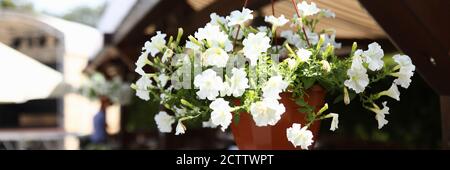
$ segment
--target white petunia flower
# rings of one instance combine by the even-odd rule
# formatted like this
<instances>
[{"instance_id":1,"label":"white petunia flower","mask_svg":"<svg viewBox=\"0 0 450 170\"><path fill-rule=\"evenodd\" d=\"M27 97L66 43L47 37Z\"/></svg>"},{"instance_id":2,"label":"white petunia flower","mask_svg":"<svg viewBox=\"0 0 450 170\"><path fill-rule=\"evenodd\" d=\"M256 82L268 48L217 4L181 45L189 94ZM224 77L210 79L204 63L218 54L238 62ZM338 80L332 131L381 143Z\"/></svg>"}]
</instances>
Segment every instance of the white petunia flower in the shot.
<instances>
[{"instance_id":1,"label":"white petunia flower","mask_svg":"<svg viewBox=\"0 0 450 170\"><path fill-rule=\"evenodd\" d=\"M321 34L324 35L323 49L324 48L328 47L328 45L333 45L334 47L334 48L338 49L342 47L342 43L337 43L335 40L336 34L334 33L330 35L326 34Z\"/></svg>"},{"instance_id":2,"label":"white petunia flower","mask_svg":"<svg viewBox=\"0 0 450 170\"><path fill-rule=\"evenodd\" d=\"M279 103L276 99L272 99L268 98L267 99L263 99L263 101L259 101L255 103L252 103L250 107L250 112L256 125L262 127L260 126L274 125L281 119L281 115L285 112L285 108L283 104Z\"/></svg>"},{"instance_id":3,"label":"white petunia flower","mask_svg":"<svg viewBox=\"0 0 450 170\"><path fill-rule=\"evenodd\" d=\"M356 93L360 93L364 91L365 87L369 84L369 79L367 74L365 68L361 67L357 68L352 68L347 71L347 75L348 75L350 79L349 79L344 82L345 86L349 87L349 88L354 90Z\"/></svg>"},{"instance_id":4,"label":"white petunia flower","mask_svg":"<svg viewBox=\"0 0 450 170\"><path fill-rule=\"evenodd\" d=\"M400 72L395 73L391 74L395 76L398 78L394 80L394 83L398 85L399 85L404 88L408 88L410 86L411 80L412 75L413 77L414 72L404 71L405 70L400 70Z\"/></svg>"},{"instance_id":5,"label":"white petunia flower","mask_svg":"<svg viewBox=\"0 0 450 170\"><path fill-rule=\"evenodd\" d=\"M161 93L160 96L160 104L162 104L168 100L168 96L164 93Z\"/></svg>"},{"instance_id":6,"label":"white petunia flower","mask_svg":"<svg viewBox=\"0 0 450 170\"><path fill-rule=\"evenodd\" d=\"M210 16L211 21L208 23L211 23L213 25L218 25L222 24L226 25L227 24L227 20L223 17L218 15L215 13L211 13Z\"/></svg>"},{"instance_id":7,"label":"white petunia flower","mask_svg":"<svg viewBox=\"0 0 450 170\"><path fill-rule=\"evenodd\" d=\"M135 64L136 66L135 72L142 76L146 74L144 70L143 69L144 66L148 64L148 60L149 61L147 57L148 57L148 53L144 52L139 56L139 57Z\"/></svg>"},{"instance_id":8,"label":"white petunia flower","mask_svg":"<svg viewBox=\"0 0 450 170\"><path fill-rule=\"evenodd\" d=\"M211 120L214 125L219 125L221 126L221 130L224 131L227 129L231 122L232 118L232 112L231 114L232 109L229 105L229 102L224 100L223 98L219 98L215 100L208 106L213 110L211 113Z\"/></svg>"},{"instance_id":9,"label":"white petunia flower","mask_svg":"<svg viewBox=\"0 0 450 170\"><path fill-rule=\"evenodd\" d=\"M187 111L188 110L184 107L182 107L180 108L175 106L174 108L175 112L175 115L178 117L182 117L186 115Z\"/></svg>"},{"instance_id":10,"label":"white petunia flower","mask_svg":"<svg viewBox=\"0 0 450 170\"><path fill-rule=\"evenodd\" d=\"M386 120L384 115L382 114L376 114L376 115L375 117L378 123L378 129L381 129L384 125L388 124L388 120Z\"/></svg>"},{"instance_id":11,"label":"white petunia flower","mask_svg":"<svg viewBox=\"0 0 450 170\"><path fill-rule=\"evenodd\" d=\"M302 128L301 125L302 124L294 123L292 126L287 129L286 130L286 134L289 142L290 141L295 147L299 146L303 149L307 150L310 145L312 145L313 141L313 135L311 131L307 129L307 126L306 126Z\"/></svg>"},{"instance_id":12,"label":"white petunia flower","mask_svg":"<svg viewBox=\"0 0 450 170\"><path fill-rule=\"evenodd\" d=\"M191 49L195 51L197 51L202 47L197 44L193 42L192 43L189 39L189 41L186 41L186 46L185 44L186 48Z\"/></svg>"},{"instance_id":13,"label":"white petunia flower","mask_svg":"<svg viewBox=\"0 0 450 170\"><path fill-rule=\"evenodd\" d=\"M215 128L218 126L214 124L213 124L211 119L207 120L209 121L202 122L202 127L205 128Z\"/></svg>"},{"instance_id":14,"label":"white petunia flower","mask_svg":"<svg viewBox=\"0 0 450 170\"><path fill-rule=\"evenodd\" d=\"M331 113L329 114L332 118L332 120L330 128L331 131L335 131L338 127L339 119L339 115L335 113Z\"/></svg>"},{"instance_id":15,"label":"white petunia flower","mask_svg":"<svg viewBox=\"0 0 450 170\"><path fill-rule=\"evenodd\" d=\"M158 77L158 81L160 82L161 87L164 87L167 83L170 77L166 75L163 73L164 74L160 74Z\"/></svg>"},{"instance_id":16,"label":"white petunia flower","mask_svg":"<svg viewBox=\"0 0 450 170\"><path fill-rule=\"evenodd\" d=\"M321 11L325 17L330 18L335 18L336 16L336 14L330 10L328 9L322 9L322 11Z\"/></svg>"},{"instance_id":17,"label":"white petunia flower","mask_svg":"<svg viewBox=\"0 0 450 170\"><path fill-rule=\"evenodd\" d=\"M245 68L239 68L241 69L233 68L232 71L232 77L230 78L225 82L226 86L226 87L223 93L228 96L233 95L234 97L238 97L242 96L246 89L249 88L248 79L246 76Z\"/></svg>"},{"instance_id":18,"label":"white petunia flower","mask_svg":"<svg viewBox=\"0 0 450 170\"><path fill-rule=\"evenodd\" d=\"M144 75L139 79L137 81L135 85L136 85L136 96L137 96L142 99L148 101L150 98L149 94L148 87L152 86L152 82L148 77Z\"/></svg>"},{"instance_id":19,"label":"white petunia flower","mask_svg":"<svg viewBox=\"0 0 450 170\"><path fill-rule=\"evenodd\" d=\"M167 62L169 59L170 58L172 57L174 53L171 49L167 49L164 53L161 60L163 63Z\"/></svg>"},{"instance_id":20,"label":"white petunia flower","mask_svg":"<svg viewBox=\"0 0 450 170\"><path fill-rule=\"evenodd\" d=\"M354 55L351 68L347 71L347 75L349 76L349 80L345 80L344 85L351 89L353 89L356 93L360 93L364 91L365 87L369 84L369 79L367 73L366 74L367 71L362 64L362 62L360 56L355 54L359 54L362 52L359 50L357 50Z\"/></svg>"},{"instance_id":21,"label":"white petunia flower","mask_svg":"<svg viewBox=\"0 0 450 170\"><path fill-rule=\"evenodd\" d=\"M232 93L231 92L230 87L231 89L230 85L230 81L229 83L227 79L223 84L223 88L219 91L221 92L219 92L221 97L230 96L231 96Z\"/></svg>"},{"instance_id":22,"label":"white petunia flower","mask_svg":"<svg viewBox=\"0 0 450 170\"><path fill-rule=\"evenodd\" d=\"M297 50L296 55L297 53L297 55L301 61L302 62L308 62L312 53L311 51L301 48L302 49Z\"/></svg>"},{"instance_id":23,"label":"white petunia flower","mask_svg":"<svg viewBox=\"0 0 450 170\"><path fill-rule=\"evenodd\" d=\"M244 31L243 29L239 29L237 27L233 27L229 29L231 30L231 35L233 38L238 38L237 39L237 40L241 40L244 36ZM238 33L237 37L236 36L237 32L237 30L239 30L239 35Z\"/></svg>"},{"instance_id":24,"label":"white petunia flower","mask_svg":"<svg viewBox=\"0 0 450 170\"><path fill-rule=\"evenodd\" d=\"M226 66L228 62L229 56L222 48L214 47L207 49L202 55L202 62L204 66L216 66L220 68L222 68Z\"/></svg>"},{"instance_id":25,"label":"white petunia flower","mask_svg":"<svg viewBox=\"0 0 450 170\"><path fill-rule=\"evenodd\" d=\"M274 28L275 27L280 27L286 24L289 20L286 19L284 15L282 15L279 17L278 18L272 15L270 16L265 16L265 22L268 22L272 24Z\"/></svg>"},{"instance_id":26,"label":"white petunia flower","mask_svg":"<svg viewBox=\"0 0 450 170\"><path fill-rule=\"evenodd\" d=\"M172 130L172 125L175 121L175 119L174 117L167 114L168 113L164 111L160 111L157 115L155 115L154 119L160 132L166 133L170 133Z\"/></svg>"},{"instance_id":27,"label":"white petunia flower","mask_svg":"<svg viewBox=\"0 0 450 170\"><path fill-rule=\"evenodd\" d=\"M398 54L393 56L394 61L399 64L401 70L402 69L407 71L411 71L411 72L415 71L415 66L413 65L411 60L409 56L405 55L400 55Z\"/></svg>"},{"instance_id":28,"label":"white petunia flower","mask_svg":"<svg viewBox=\"0 0 450 170\"><path fill-rule=\"evenodd\" d=\"M294 34L291 30L284 30L286 31L282 31L280 35L281 37L285 38L288 43L297 47L298 48L305 48L307 46L306 42L302 40L300 36L298 34Z\"/></svg>"},{"instance_id":29,"label":"white petunia flower","mask_svg":"<svg viewBox=\"0 0 450 170\"><path fill-rule=\"evenodd\" d=\"M387 90L379 93L378 95L381 96L388 96L392 98L398 100L396 101L400 101L400 93L396 84L394 82L391 87Z\"/></svg>"},{"instance_id":30,"label":"white petunia flower","mask_svg":"<svg viewBox=\"0 0 450 170\"><path fill-rule=\"evenodd\" d=\"M239 25L243 26L246 21L253 19L252 10L245 8L243 8L242 12L236 10L231 12L230 16L228 16L226 17L229 22L228 21L228 26L232 26Z\"/></svg>"},{"instance_id":31,"label":"white petunia flower","mask_svg":"<svg viewBox=\"0 0 450 170\"><path fill-rule=\"evenodd\" d=\"M288 66L288 68L292 70L296 68L297 66L297 61L296 60L292 58L289 58L285 60L287 62Z\"/></svg>"},{"instance_id":32,"label":"white petunia flower","mask_svg":"<svg viewBox=\"0 0 450 170\"><path fill-rule=\"evenodd\" d=\"M288 41L289 44L294 44L293 41L289 41L294 34L292 30L283 30L282 32L281 30L280 36L284 38ZM266 29L268 28L266 27L265 27Z\"/></svg>"},{"instance_id":33,"label":"white petunia flower","mask_svg":"<svg viewBox=\"0 0 450 170\"><path fill-rule=\"evenodd\" d=\"M250 33L247 38L243 40L243 44L244 46L243 51L245 56L249 59L250 59L250 64L251 66L255 66L257 64L258 58L261 54L262 53L266 53L267 49L271 47L270 42L270 38L265 35L265 33L260 32L256 33L258 34Z\"/></svg>"},{"instance_id":34,"label":"white petunia flower","mask_svg":"<svg viewBox=\"0 0 450 170\"><path fill-rule=\"evenodd\" d=\"M176 127L176 131L175 135L177 135L184 134L186 130L186 126L181 122L183 121L178 121L178 123Z\"/></svg>"},{"instance_id":35,"label":"white petunia flower","mask_svg":"<svg viewBox=\"0 0 450 170\"><path fill-rule=\"evenodd\" d=\"M267 33L269 29L267 26L260 26L256 28L259 30L257 31Z\"/></svg>"},{"instance_id":36,"label":"white petunia flower","mask_svg":"<svg viewBox=\"0 0 450 170\"><path fill-rule=\"evenodd\" d=\"M393 58L395 62L399 64L400 68L400 71L396 73L395 73L390 74L398 78L393 81L397 84L404 88L408 88L411 82L411 77L414 75L415 67L412 63L411 59L406 55L394 55Z\"/></svg>"},{"instance_id":37,"label":"white petunia flower","mask_svg":"<svg viewBox=\"0 0 450 170\"><path fill-rule=\"evenodd\" d=\"M225 49L225 51L229 52L233 49L233 45L231 41L232 40L229 40L228 36L225 32L221 31L219 26L208 23L204 28L199 28L198 31L193 35L200 41L205 39L207 43L210 48L213 47L217 47ZM192 46L192 45L193 44L189 45ZM196 47L191 47L194 48Z\"/></svg>"},{"instance_id":38,"label":"white petunia flower","mask_svg":"<svg viewBox=\"0 0 450 170\"><path fill-rule=\"evenodd\" d=\"M145 42L144 46L145 52L150 53L153 57L160 52L161 52L166 45L166 39L165 41L166 34L161 34L161 32L159 31L157 31L157 35L153 36L150 41Z\"/></svg>"},{"instance_id":39,"label":"white petunia flower","mask_svg":"<svg viewBox=\"0 0 450 170\"><path fill-rule=\"evenodd\" d=\"M368 109L376 113L375 117L378 123L378 129L380 129L389 122L385 119L385 115L388 114L389 114L389 107L387 107L387 102L383 102L383 109L380 109L375 103L373 108L370 108Z\"/></svg>"},{"instance_id":40,"label":"white petunia flower","mask_svg":"<svg viewBox=\"0 0 450 170\"><path fill-rule=\"evenodd\" d=\"M322 69L327 72L330 72L331 70L331 66L329 62L325 60L321 60L321 62L320 62L322 65Z\"/></svg>"},{"instance_id":41,"label":"white petunia flower","mask_svg":"<svg viewBox=\"0 0 450 170\"><path fill-rule=\"evenodd\" d=\"M279 96L279 92L280 93L286 89L288 87L289 83L283 80L282 76L278 75L277 76L273 76L266 82L262 88L264 98L278 99L282 98Z\"/></svg>"},{"instance_id":42,"label":"white petunia flower","mask_svg":"<svg viewBox=\"0 0 450 170\"><path fill-rule=\"evenodd\" d=\"M369 43L368 49L362 53L363 59L365 62L369 64L368 68L373 71L375 71L379 70L383 67L384 63L382 59L384 55L383 49L381 47L378 43L374 42L370 44Z\"/></svg>"},{"instance_id":43,"label":"white petunia flower","mask_svg":"<svg viewBox=\"0 0 450 170\"><path fill-rule=\"evenodd\" d=\"M317 33L310 31L312 30L306 29L305 28L306 34L310 43L313 44L313 45L318 43L320 37Z\"/></svg>"},{"instance_id":44,"label":"white petunia flower","mask_svg":"<svg viewBox=\"0 0 450 170\"><path fill-rule=\"evenodd\" d=\"M302 3L298 3L297 6L298 10L299 8L300 15L304 16L302 17L310 16L314 15L320 12L321 10L318 8L317 7L315 3L313 2L310 3L312 4L308 4L306 1L302 1Z\"/></svg>"},{"instance_id":45,"label":"white petunia flower","mask_svg":"<svg viewBox=\"0 0 450 170\"><path fill-rule=\"evenodd\" d=\"M215 100L219 93L222 89L224 85L223 84L222 78L216 75L216 72L211 69L208 69L203 72L195 77L194 80L194 86L200 89L196 92L197 96L201 99Z\"/></svg>"}]
</instances>

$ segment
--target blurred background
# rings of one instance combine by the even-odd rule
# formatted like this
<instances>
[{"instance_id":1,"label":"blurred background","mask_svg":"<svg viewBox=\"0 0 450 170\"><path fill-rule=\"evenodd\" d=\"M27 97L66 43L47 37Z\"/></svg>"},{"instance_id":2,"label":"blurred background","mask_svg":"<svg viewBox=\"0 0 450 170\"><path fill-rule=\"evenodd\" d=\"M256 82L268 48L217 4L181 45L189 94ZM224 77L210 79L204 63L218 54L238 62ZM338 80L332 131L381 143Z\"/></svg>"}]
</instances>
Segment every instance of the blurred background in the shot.
<instances>
[{"instance_id":1,"label":"blurred background","mask_svg":"<svg viewBox=\"0 0 450 170\"><path fill-rule=\"evenodd\" d=\"M153 117L159 110L159 103L142 101L131 94L128 104L114 104L106 109L107 141L100 144L90 142L89 137L93 132L93 120L103 104L98 100L91 100L74 91L86 80L86 76L97 72L102 73L108 81L118 76L125 82L133 82L139 77L134 71L134 64L144 43L160 29L170 35L175 35L179 27L183 27L186 35L192 34L209 21L209 14L215 12L223 16L234 10L242 9L244 0L0 0L0 149L235 149L233 138L230 132L222 132L218 129L204 129L192 122L192 126L185 135L162 134L158 132ZM336 19L323 19L318 28L334 28L337 33L336 41L342 43L342 48L337 51L337 55L344 56L349 54L353 41L363 48L375 41L381 45L389 57L396 53L404 52L412 57L418 69L408 90L401 89L401 102L390 102L389 124L379 131L376 122L371 113L360 107L360 103L354 102L347 108L341 103L331 105L332 112L340 113L339 128L336 132L329 131L329 120L323 121L316 149L438 149L445 148L447 123L449 118L441 109L449 112L450 99L441 96L448 95L448 68L441 68L449 62L448 40L448 21L440 21L444 25L429 24L424 34L433 37L438 29L442 37L434 42L434 46L423 45L422 53L416 53L411 43L419 41L409 35L421 34L419 27L408 29L409 17L418 17L422 23L435 22L427 19L439 14L431 12L432 7L438 7L448 15L449 6L446 0L425 2L405 1L395 2L378 11L373 10L379 3L361 0L344 0L340 1L314 0L319 8L326 8L336 13ZM254 11L255 18L252 24L256 26L265 25L264 16L272 14L271 0L249 0L248 7ZM290 0L274 0L275 16L284 15L289 17L295 12ZM442 47L447 50L443 55L436 55L431 59L427 52ZM396 18L405 19L397 23L388 14L397 9ZM379 83L380 89L388 89L392 80ZM396 28L402 28L405 33L395 32ZM398 7L414 9L406 12ZM437 74L441 79L428 75Z\"/></svg>"}]
</instances>

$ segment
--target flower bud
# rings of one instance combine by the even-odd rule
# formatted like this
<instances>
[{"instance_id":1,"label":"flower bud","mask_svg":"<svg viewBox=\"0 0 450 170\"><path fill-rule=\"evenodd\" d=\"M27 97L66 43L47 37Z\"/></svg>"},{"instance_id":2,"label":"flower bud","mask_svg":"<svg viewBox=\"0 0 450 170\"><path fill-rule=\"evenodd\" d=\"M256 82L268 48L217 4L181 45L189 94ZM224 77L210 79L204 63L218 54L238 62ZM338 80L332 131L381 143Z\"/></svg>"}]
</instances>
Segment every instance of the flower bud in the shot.
<instances>
[{"instance_id":1,"label":"flower bud","mask_svg":"<svg viewBox=\"0 0 450 170\"><path fill-rule=\"evenodd\" d=\"M322 67L322 69L326 71L326 72L330 72L331 71L331 67L328 61L324 60L321 61Z\"/></svg>"},{"instance_id":2,"label":"flower bud","mask_svg":"<svg viewBox=\"0 0 450 170\"><path fill-rule=\"evenodd\" d=\"M348 91L346 87L344 87L344 102L346 105L350 104L350 100Z\"/></svg>"}]
</instances>

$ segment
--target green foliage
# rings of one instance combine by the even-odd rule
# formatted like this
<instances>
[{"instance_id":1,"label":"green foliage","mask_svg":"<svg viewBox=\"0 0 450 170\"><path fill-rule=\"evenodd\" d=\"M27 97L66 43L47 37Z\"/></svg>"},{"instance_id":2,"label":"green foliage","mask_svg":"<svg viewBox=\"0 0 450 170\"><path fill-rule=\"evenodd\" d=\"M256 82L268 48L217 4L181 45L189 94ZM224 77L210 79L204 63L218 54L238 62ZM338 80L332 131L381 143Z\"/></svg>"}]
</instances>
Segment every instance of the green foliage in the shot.
<instances>
[{"instance_id":1,"label":"green foliage","mask_svg":"<svg viewBox=\"0 0 450 170\"><path fill-rule=\"evenodd\" d=\"M62 16L62 18L67 20L77 22L91 26L95 27L97 24L99 20L102 15L105 8L105 4L101 6L94 8L93 8L86 6L84 6L78 7L67 13Z\"/></svg>"},{"instance_id":2,"label":"green foliage","mask_svg":"<svg viewBox=\"0 0 450 170\"><path fill-rule=\"evenodd\" d=\"M0 7L2 8L9 9L13 9L17 7L16 4L13 3L12 0L1 0L0 3Z\"/></svg>"},{"instance_id":3,"label":"green foliage","mask_svg":"<svg viewBox=\"0 0 450 170\"><path fill-rule=\"evenodd\" d=\"M133 97L129 106L126 107L130 110L128 110L126 128L125 126L127 132L144 131L152 130L156 129L156 125L154 119L154 115L160 110L160 106L158 101L149 101L149 102L141 100L137 97Z\"/></svg>"},{"instance_id":4,"label":"green foliage","mask_svg":"<svg viewBox=\"0 0 450 170\"><path fill-rule=\"evenodd\" d=\"M240 113L235 113L233 119L233 123L237 124L235 125L239 124L240 118Z\"/></svg>"},{"instance_id":5,"label":"green foliage","mask_svg":"<svg viewBox=\"0 0 450 170\"><path fill-rule=\"evenodd\" d=\"M21 0L0 0L0 9L5 9L16 10L30 12L35 12L33 4L27 1Z\"/></svg>"}]
</instances>

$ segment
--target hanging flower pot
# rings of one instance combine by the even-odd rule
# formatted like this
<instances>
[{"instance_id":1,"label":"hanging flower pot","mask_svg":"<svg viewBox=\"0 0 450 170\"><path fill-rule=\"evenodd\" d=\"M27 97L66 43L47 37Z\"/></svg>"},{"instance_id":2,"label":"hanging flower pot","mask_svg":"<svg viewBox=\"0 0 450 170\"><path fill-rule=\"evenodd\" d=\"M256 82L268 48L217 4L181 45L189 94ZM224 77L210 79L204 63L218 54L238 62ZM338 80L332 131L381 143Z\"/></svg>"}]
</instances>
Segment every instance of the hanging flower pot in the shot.
<instances>
[{"instance_id":1,"label":"hanging flower pot","mask_svg":"<svg viewBox=\"0 0 450 170\"><path fill-rule=\"evenodd\" d=\"M203 127L210 128L219 127L223 132L231 126L236 143L240 149L311 149L318 136L320 121L326 119L332 119L330 127L331 132L338 128L338 113L327 113L328 105L324 102L325 95L336 96L335 103L341 101L348 105L352 99L359 99L363 107L373 113L380 129L388 123L385 116L390 113L386 101L382 102L382 108L378 101L383 95L399 100L398 85L407 89L416 68L407 55L395 55L392 63L383 62L384 52L380 45L375 42L370 44L366 50L359 49L355 42L348 57L335 56L335 49L341 47L340 43L335 42L335 32L327 30L316 30L316 25L322 17L334 18L335 14L328 10L319 8L313 3L304 2L297 4L292 0L296 13L290 20L283 16L266 16L265 20L271 27L264 26L255 28L248 24L253 18L252 10L245 8L239 11L233 11L229 16L223 17L214 13L210 15L211 21L188 37L188 41L182 42L183 29L179 29L177 37L168 37L159 31L144 46L141 55L136 62L136 72L141 76L132 86L137 96L144 100L159 100L163 107L174 112L172 115L162 111L154 117L159 130L163 133L172 133L175 126L175 135L187 133L186 121L194 119L202 121ZM373 87L377 82L389 76L396 78L388 90L370 94L376 90L365 90ZM278 29L289 23L293 30L280 31L280 36L285 39L283 43L276 43ZM157 72L147 73L142 69L148 64Z\"/></svg>"},{"instance_id":2,"label":"hanging flower pot","mask_svg":"<svg viewBox=\"0 0 450 170\"><path fill-rule=\"evenodd\" d=\"M284 92L286 93L281 93L281 103L285 106L286 110L279 121L273 126L258 127L249 113L239 113L239 121L236 123L232 123L231 128L234 139L239 149L246 150L284 150L301 149L291 144L286 137L286 130L295 123L299 123L305 126L308 122L305 118L305 113L298 112L300 108L292 98L292 93ZM324 104L325 90L318 85L315 85L307 91L307 97L305 97L305 101L310 105L314 107L317 112ZM320 121L315 121L310 128L314 136L313 140L316 141L319 133Z\"/></svg>"}]
</instances>

